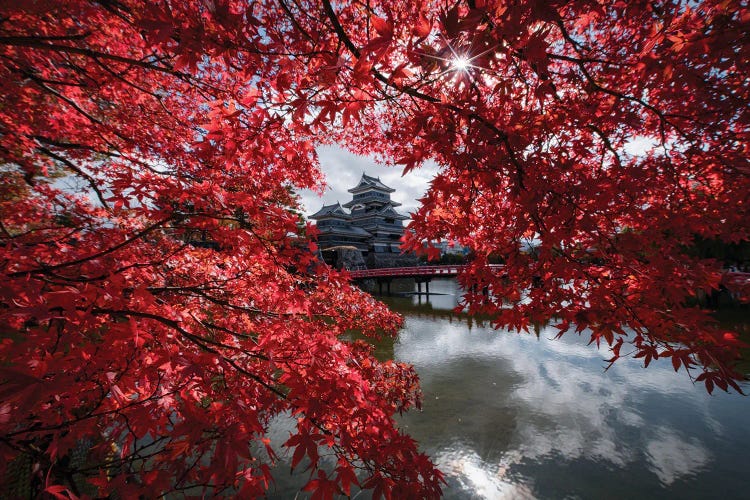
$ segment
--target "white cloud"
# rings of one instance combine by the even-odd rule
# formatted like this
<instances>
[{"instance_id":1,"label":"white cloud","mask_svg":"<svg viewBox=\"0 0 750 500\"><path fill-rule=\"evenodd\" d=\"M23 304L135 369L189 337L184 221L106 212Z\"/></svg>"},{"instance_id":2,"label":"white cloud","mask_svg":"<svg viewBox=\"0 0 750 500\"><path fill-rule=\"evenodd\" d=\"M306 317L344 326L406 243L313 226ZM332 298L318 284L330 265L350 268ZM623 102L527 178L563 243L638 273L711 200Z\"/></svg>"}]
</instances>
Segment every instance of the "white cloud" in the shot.
<instances>
[{"instance_id":1,"label":"white cloud","mask_svg":"<svg viewBox=\"0 0 750 500\"><path fill-rule=\"evenodd\" d=\"M433 163L425 164L422 168L414 170L403 176L401 166L389 166L376 163L373 158L353 154L337 146L325 146L318 149L321 167L325 175L328 188L322 197L310 190L304 190L299 193L303 207L303 213L308 216L319 210L323 206L338 202L344 203L350 201L352 196L347 190L355 186L363 173L380 178L383 183L396 190L392 195L392 199L403 204L397 209L401 212L407 214L416 210L418 205L417 199L423 196L427 190L429 181L433 178L439 168Z\"/></svg>"}]
</instances>

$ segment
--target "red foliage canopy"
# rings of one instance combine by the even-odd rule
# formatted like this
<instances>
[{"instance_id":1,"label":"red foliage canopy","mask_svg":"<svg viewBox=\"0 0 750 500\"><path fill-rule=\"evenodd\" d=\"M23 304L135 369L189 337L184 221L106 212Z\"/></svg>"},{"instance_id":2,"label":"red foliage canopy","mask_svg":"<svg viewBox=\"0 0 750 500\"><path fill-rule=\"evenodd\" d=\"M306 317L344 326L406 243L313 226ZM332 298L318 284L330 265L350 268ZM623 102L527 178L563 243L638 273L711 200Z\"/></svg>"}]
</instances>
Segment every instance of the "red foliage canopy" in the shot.
<instances>
[{"instance_id":1,"label":"red foliage canopy","mask_svg":"<svg viewBox=\"0 0 750 500\"><path fill-rule=\"evenodd\" d=\"M389 497L428 497L440 493L441 474L396 427L391 416L420 402L416 375L409 366L375 361L366 345L340 339L351 328L372 334L396 332L400 319L317 263L296 210L295 188L322 186L314 147L331 141L412 169L431 158L442 167L412 224L411 248L421 248L421 241L448 237L471 247L477 259L462 278L468 290L489 287L490 296L467 294L470 310L494 313L497 324L523 329L531 322L559 318L561 334L573 325L610 345L616 359L625 341L646 361L666 356L712 388L735 386L738 340L714 326L705 312L685 305L694 293L719 286L720 265L688 255L695 236L731 242L748 239L748 79L750 13L735 2L515 2L471 0L446 7L443 2L288 0L229 1L41 0L3 2L0 11L0 261L4 281L0 296L0 476L25 470L29 486L62 498L118 491L123 497L166 492L263 494L276 454L264 436L271 419L292 414L298 422L286 445L294 449L293 466L307 457L314 473L305 489L324 499L358 484ZM490 274L484 264L492 253L505 257L505 276ZM337 455L335 470L318 471L320 446ZM536 252L523 251L525 238L538 243ZM632 141L648 145L633 155Z\"/></svg>"}]
</instances>

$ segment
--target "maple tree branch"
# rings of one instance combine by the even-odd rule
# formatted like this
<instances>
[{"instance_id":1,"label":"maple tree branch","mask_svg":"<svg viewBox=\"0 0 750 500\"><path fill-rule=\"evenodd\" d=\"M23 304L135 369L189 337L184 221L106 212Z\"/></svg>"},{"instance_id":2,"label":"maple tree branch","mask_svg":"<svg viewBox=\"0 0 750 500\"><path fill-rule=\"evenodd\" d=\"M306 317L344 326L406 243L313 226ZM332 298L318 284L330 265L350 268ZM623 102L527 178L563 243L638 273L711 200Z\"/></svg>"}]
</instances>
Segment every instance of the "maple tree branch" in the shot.
<instances>
[{"instance_id":1,"label":"maple tree branch","mask_svg":"<svg viewBox=\"0 0 750 500\"><path fill-rule=\"evenodd\" d=\"M56 140L49 137L36 134L38 135L26 135L30 138L56 148L63 149L83 150L113 158L119 158L145 169L154 174L167 177L178 177L175 173L157 170L146 162L130 156L126 154L115 145L110 142L105 138L101 136L99 137L113 150L106 150L98 148L85 144ZM160 104L164 106L160 99Z\"/></svg>"},{"instance_id":2,"label":"maple tree branch","mask_svg":"<svg viewBox=\"0 0 750 500\"><path fill-rule=\"evenodd\" d=\"M195 315L191 314L194 320L203 326L207 329L212 329L217 330L242 339L249 340L258 345L258 340L257 342L258 335L256 334L253 335L249 334L240 333L209 321L201 320L195 317ZM269 358L265 357L263 359L267 360Z\"/></svg>"},{"instance_id":3,"label":"maple tree branch","mask_svg":"<svg viewBox=\"0 0 750 500\"><path fill-rule=\"evenodd\" d=\"M546 52L545 55L549 58L573 63L577 65L581 63L598 64L619 67L632 67L636 65L632 63L619 62L603 59L587 57L574 57L563 54L552 53Z\"/></svg>"},{"instance_id":4,"label":"maple tree branch","mask_svg":"<svg viewBox=\"0 0 750 500\"><path fill-rule=\"evenodd\" d=\"M625 94L611 89L598 83L588 70L586 66L586 58L579 52L584 48L576 42L567 30L562 19L556 15L555 23L558 27L564 39L572 45L574 49L581 57L572 61L578 66L586 80L590 84L594 90L625 100L637 103L657 116L662 126L661 131L661 143L666 144L666 134L664 128L665 123L670 126L684 138L691 142L693 142L683 130L675 124L668 120L664 112L639 97Z\"/></svg>"},{"instance_id":5,"label":"maple tree branch","mask_svg":"<svg viewBox=\"0 0 750 500\"><path fill-rule=\"evenodd\" d=\"M508 135L493 123L476 112L470 112L454 104L446 103L407 85L398 85L373 67L371 70L376 79L388 86L408 95L430 103L443 106L459 114L475 120L487 128L496 135L504 147L511 162L514 166L518 185L521 190L526 191L524 168L510 143ZM361 53L348 36L340 23L336 14L331 5L329 0L322 0L325 12L331 22L338 37L355 57L359 58Z\"/></svg>"},{"instance_id":6,"label":"maple tree branch","mask_svg":"<svg viewBox=\"0 0 750 500\"><path fill-rule=\"evenodd\" d=\"M39 87L63 101L73 108L78 113L86 118L93 123L104 127L104 123L99 119L93 116L85 110L76 102L49 86L37 76L27 72L23 71L22 74L36 83Z\"/></svg>"},{"instance_id":7,"label":"maple tree branch","mask_svg":"<svg viewBox=\"0 0 750 500\"><path fill-rule=\"evenodd\" d=\"M353 43L346 33L339 21L337 15L330 4L329 0L322 0L323 5L326 15L333 25L334 29L338 36L339 40L343 43L355 57L360 58L360 51Z\"/></svg>"},{"instance_id":8,"label":"maple tree branch","mask_svg":"<svg viewBox=\"0 0 750 500\"><path fill-rule=\"evenodd\" d=\"M120 414L125 410L150 402L157 401L160 399L176 394L189 384L189 381L168 392L163 394L158 394L160 387L161 379L151 395L143 399L136 400L124 405L108 410L97 412L93 412L74 419L67 420L53 426L38 426L27 429L16 430L5 434L4 438L11 438L19 435L30 434L34 434L67 428L77 423L87 420L116 414Z\"/></svg>"},{"instance_id":9,"label":"maple tree branch","mask_svg":"<svg viewBox=\"0 0 750 500\"><path fill-rule=\"evenodd\" d=\"M297 30L301 33L311 42L315 45L315 40L299 23L287 4L282 0L278 0L278 2L281 6L287 16L293 24Z\"/></svg>"},{"instance_id":10,"label":"maple tree branch","mask_svg":"<svg viewBox=\"0 0 750 500\"><path fill-rule=\"evenodd\" d=\"M99 51L73 46L44 43L37 37L33 36L0 36L0 44L26 47L62 53L68 53L82 55L95 59L105 59L130 65L136 66L169 74L184 79L189 79L190 75L176 71L169 67L155 65L149 62Z\"/></svg>"},{"instance_id":11,"label":"maple tree branch","mask_svg":"<svg viewBox=\"0 0 750 500\"><path fill-rule=\"evenodd\" d=\"M42 265L42 267L28 270L14 272L6 275L10 277L17 277L37 273L44 273L50 270L54 270L79 264L110 254L124 247L148 234L161 226L168 221L173 219L173 214L150 225L126 239L122 242L109 248L94 254L70 261L52 265Z\"/></svg>"},{"instance_id":12,"label":"maple tree branch","mask_svg":"<svg viewBox=\"0 0 750 500\"><path fill-rule=\"evenodd\" d=\"M90 175L78 167L65 157L59 155L44 147L41 146L37 148L41 153L62 163L71 170L85 179L90 187L94 190L98 199L108 211L110 208L97 184L95 179Z\"/></svg>"},{"instance_id":13,"label":"maple tree branch","mask_svg":"<svg viewBox=\"0 0 750 500\"><path fill-rule=\"evenodd\" d=\"M104 70L115 78L132 87L143 93L151 96L161 102L161 97L157 94L153 92L148 90L141 86L127 79L122 75L112 69L107 65L103 63L98 59L94 59L95 63Z\"/></svg>"},{"instance_id":14,"label":"maple tree branch","mask_svg":"<svg viewBox=\"0 0 750 500\"><path fill-rule=\"evenodd\" d=\"M200 462L206 454L206 450L202 450L201 452L195 459L190 467L186 468L183 472L181 476L175 481L174 485L174 489L179 490L182 482L186 479L188 475ZM166 497L168 493L164 493L157 498ZM194 487L194 485L189 485L190 487ZM218 495L218 492L214 492L214 493Z\"/></svg>"},{"instance_id":15,"label":"maple tree branch","mask_svg":"<svg viewBox=\"0 0 750 500\"><path fill-rule=\"evenodd\" d=\"M615 160L615 164L619 167L623 166L618 152L614 148L608 136L597 126L593 124L587 124L586 127L593 131L596 135L600 137L605 147L613 156Z\"/></svg>"},{"instance_id":16,"label":"maple tree branch","mask_svg":"<svg viewBox=\"0 0 750 500\"><path fill-rule=\"evenodd\" d=\"M212 296L204 292L203 290L196 287L191 290L198 296L202 297L214 304L251 314L273 317L295 317L300 315L296 313L284 313L280 312L266 311L256 308L235 304L227 300Z\"/></svg>"},{"instance_id":17,"label":"maple tree branch","mask_svg":"<svg viewBox=\"0 0 750 500\"><path fill-rule=\"evenodd\" d=\"M263 380L257 375L240 366L235 360L211 347L207 344L233 349L231 347L191 333L182 327L178 321L155 314L130 310L120 310L101 308L95 308L91 310L91 314L104 314L118 316L133 316L147 319L151 319L171 328L178 332L186 339L191 341L202 349L215 355L230 365L240 373L252 379L270 391L286 400L286 395L281 391ZM260 355L245 353L254 357L259 357Z\"/></svg>"}]
</instances>

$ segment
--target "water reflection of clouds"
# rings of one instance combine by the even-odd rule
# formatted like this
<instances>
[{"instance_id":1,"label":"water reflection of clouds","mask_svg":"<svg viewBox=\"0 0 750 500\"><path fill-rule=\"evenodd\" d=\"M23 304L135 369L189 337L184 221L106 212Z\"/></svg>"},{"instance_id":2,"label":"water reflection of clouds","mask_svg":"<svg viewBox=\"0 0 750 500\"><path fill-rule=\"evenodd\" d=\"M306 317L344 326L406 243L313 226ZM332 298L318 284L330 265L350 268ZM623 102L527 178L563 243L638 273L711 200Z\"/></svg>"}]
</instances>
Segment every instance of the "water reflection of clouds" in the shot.
<instances>
[{"instance_id":1,"label":"water reflection of clouds","mask_svg":"<svg viewBox=\"0 0 750 500\"><path fill-rule=\"evenodd\" d=\"M711 428L720 430L720 424L710 416L705 394L695 388L684 373L675 374L667 363L644 370L638 360L622 359L605 373L603 359L606 353L586 344L585 339L569 336L556 341L549 341L557 331L549 327L542 331L541 338L480 328L467 333L465 325L410 317L396 347L396 358L415 364L421 377L425 393L432 391L430 383L437 378L446 376L444 370L456 365L457 359L492 359L491 369L498 372L491 377L499 381L515 379L509 395L517 415L513 439L504 457L514 456L517 464L541 463L561 456L568 462L581 459L623 467L637 461L643 462L662 484L669 485L679 478L695 474L712 460L706 445L697 438L666 427L669 416L658 414L658 408L649 408L649 398L658 397L662 402L679 398L680 410ZM438 453L448 467L447 474L454 475L467 488L478 494L482 491L496 491L485 498L500 498L509 487L493 472L500 465L474 460L475 450L467 449L458 457L452 457L455 451L443 450ZM485 476L495 478L488 482L479 479Z\"/></svg>"},{"instance_id":2,"label":"water reflection of clouds","mask_svg":"<svg viewBox=\"0 0 750 500\"><path fill-rule=\"evenodd\" d=\"M488 463L482 460L476 452L452 449L441 452L434 459L439 468L448 475L456 479L462 489L472 491L473 495L483 498L496 500L511 499L531 499L535 498L530 487L508 477L508 464L500 463Z\"/></svg>"},{"instance_id":3,"label":"water reflection of clouds","mask_svg":"<svg viewBox=\"0 0 750 500\"><path fill-rule=\"evenodd\" d=\"M694 438L687 439L667 428L660 428L655 431L657 435L649 442L646 448L646 458L652 466L652 470L663 484L669 485L682 476L691 475L705 466L710 460L710 454L700 441Z\"/></svg>"}]
</instances>

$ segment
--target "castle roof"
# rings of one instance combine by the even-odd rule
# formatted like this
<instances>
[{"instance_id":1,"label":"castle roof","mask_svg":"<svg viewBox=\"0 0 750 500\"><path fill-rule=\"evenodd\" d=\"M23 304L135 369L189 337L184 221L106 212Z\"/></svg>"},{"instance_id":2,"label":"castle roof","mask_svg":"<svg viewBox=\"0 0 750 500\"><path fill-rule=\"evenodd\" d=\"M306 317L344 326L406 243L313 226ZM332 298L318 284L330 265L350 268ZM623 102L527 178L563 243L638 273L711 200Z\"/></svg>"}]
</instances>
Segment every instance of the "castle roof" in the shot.
<instances>
[{"instance_id":1,"label":"castle roof","mask_svg":"<svg viewBox=\"0 0 750 500\"><path fill-rule=\"evenodd\" d=\"M375 189L386 192L391 193L396 190L385 185L380 181L379 177L372 177L367 175L363 173L361 178L357 186L348 190L348 192L352 193L356 193L364 191L370 189Z\"/></svg>"},{"instance_id":2,"label":"castle roof","mask_svg":"<svg viewBox=\"0 0 750 500\"><path fill-rule=\"evenodd\" d=\"M328 205L324 205L319 211L309 217L315 220L320 219L326 217L331 217L349 219L351 218L351 215L344 210L340 203L337 202L336 204Z\"/></svg>"},{"instance_id":3,"label":"castle roof","mask_svg":"<svg viewBox=\"0 0 750 500\"><path fill-rule=\"evenodd\" d=\"M406 220L411 217L402 214L395 210L394 207L398 203L387 202L386 204L378 209L367 212L356 212L352 215L352 219L356 221L365 219L378 218L390 218L402 220Z\"/></svg>"},{"instance_id":4,"label":"castle roof","mask_svg":"<svg viewBox=\"0 0 750 500\"><path fill-rule=\"evenodd\" d=\"M376 196L372 192L372 196L366 195L365 197L358 199L354 199L342 205L342 207L347 208L352 208L358 205L370 205L380 203L386 204L389 203L393 206L400 206L401 203L391 200L380 198Z\"/></svg>"},{"instance_id":5,"label":"castle roof","mask_svg":"<svg viewBox=\"0 0 750 500\"><path fill-rule=\"evenodd\" d=\"M360 227L354 226L349 226L347 227L332 227L318 228L320 234L336 234L348 236L352 237L367 238L371 238L372 234L364 229Z\"/></svg>"},{"instance_id":6,"label":"castle roof","mask_svg":"<svg viewBox=\"0 0 750 500\"><path fill-rule=\"evenodd\" d=\"M403 220L409 219L409 216L404 215L398 212L394 208L395 203L389 203L385 205L375 213L379 215L390 217Z\"/></svg>"}]
</instances>

